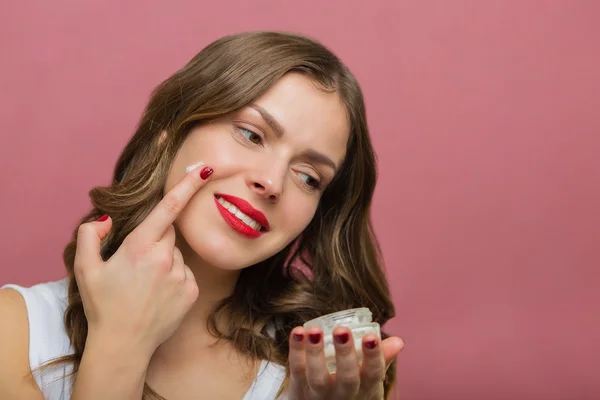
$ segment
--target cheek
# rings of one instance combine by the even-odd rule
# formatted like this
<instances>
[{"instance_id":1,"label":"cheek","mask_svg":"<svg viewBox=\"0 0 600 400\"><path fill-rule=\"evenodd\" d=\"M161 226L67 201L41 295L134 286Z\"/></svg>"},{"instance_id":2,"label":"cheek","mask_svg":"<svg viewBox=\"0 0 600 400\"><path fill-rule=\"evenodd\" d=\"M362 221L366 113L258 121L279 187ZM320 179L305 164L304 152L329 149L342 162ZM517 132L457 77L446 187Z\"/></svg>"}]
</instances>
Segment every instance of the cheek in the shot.
<instances>
[{"instance_id":1,"label":"cheek","mask_svg":"<svg viewBox=\"0 0 600 400\"><path fill-rule=\"evenodd\" d=\"M281 230L291 233L291 236L295 237L302 233L308 224L312 221L318 205L318 201L314 199L302 199L302 195L294 195L298 197L292 197L284 206L280 208L281 221Z\"/></svg>"},{"instance_id":2,"label":"cheek","mask_svg":"<svg viewBox=\"0 0 600 400\"><path fill-rule=\"evenodd\" d=\"M215 170L214 178L226 176L236 172L247 163L253 160L249 160L248 151L245 152L243 146L236 145L228 132L197 132L196 136L185 142L175 158L171 171L169 173L166 184L166 191L170 190L173 186L183 178L185 174L185 170L188 166L201 161Z\"/></svg>"},{"instance_id":3,"label":"cheek","mask_svg":"<svg viewBox=\"0 0 600 400\"><path fill-rule=\"evenodd\" d=\"M196 140L188 158L203 162L211 167L216 171L213 180L219 176L223 177L239 171L242 168L246 168L254 163L254 153L248 151L248 149L238 143L232 138L231 133L224 128L214 132L207 132Z\"/></svg>"},{"instance_id":4,"label":"cheek","mask_svg":"<svg viewBox=\"0 0 600 400\"><path fill-rule=\"evenodd\" d=\"M249 159L248 151L241 146L231 142L233 141L229 138L222 138L222 139L214 142L210 148L207 148L208 152L207 159L212 165L216 173L218 168L220 173L226 174L235 170L239 169L240 165Z\"/></svg>"}]
</instances>

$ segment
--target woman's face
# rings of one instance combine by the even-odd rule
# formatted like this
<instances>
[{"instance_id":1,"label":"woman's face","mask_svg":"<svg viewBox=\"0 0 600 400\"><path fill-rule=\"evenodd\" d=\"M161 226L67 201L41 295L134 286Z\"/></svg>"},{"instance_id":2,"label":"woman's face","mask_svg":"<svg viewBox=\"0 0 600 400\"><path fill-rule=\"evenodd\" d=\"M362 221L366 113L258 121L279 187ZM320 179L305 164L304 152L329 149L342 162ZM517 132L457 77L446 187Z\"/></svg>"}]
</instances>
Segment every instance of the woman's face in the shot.
<instances>
[{"instance_id":1,"label":"woman's face","mask_svg":"<svg viewBox=\"0 0 600 400\"><path fill-rule=\"evenodd\" d=\"M317 88L310 78L298 73L289 73L280 79L268 92L233 117L200 126L191 131L180 148L167 178L165 192L182 179L188 166L201 161L213 168L214 173L209 182L192 198L175 223L180 236L190 248L201 260L221 269L238 270L269 258L294 240L305 228L313 217L324 189L332 181L344 158L349 134L349 127L345 109L336 93L327 93Z\"/></svg>"}]
</instances>

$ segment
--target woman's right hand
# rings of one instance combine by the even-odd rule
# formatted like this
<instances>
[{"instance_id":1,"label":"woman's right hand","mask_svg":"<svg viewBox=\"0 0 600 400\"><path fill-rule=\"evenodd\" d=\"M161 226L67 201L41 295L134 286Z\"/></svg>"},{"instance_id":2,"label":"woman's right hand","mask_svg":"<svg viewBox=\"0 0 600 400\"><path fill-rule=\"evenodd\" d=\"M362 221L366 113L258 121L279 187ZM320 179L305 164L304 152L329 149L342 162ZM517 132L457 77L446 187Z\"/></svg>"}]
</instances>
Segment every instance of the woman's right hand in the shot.
<instances>
[{"instance_id":1,"label":"woman's right hand","mask_svg":"<svg viewBox=\"0 0 600 400\"><path fill-rule=\"evenodd\" d=\"M128 235L110 259L104 262L100 256L101 240L109 233L112 223L111 219L104 217L97 221L82 224L78 231L74 270L88 324L88 340L122 340L125 347L130 349L134 346L146 356L151 357L155 350L174 333L198 296L198 288L191 270L184 263L181 253L175 246L175 232L173 224L179 214L193 195L206 183L213 171L210 167L193 169L166 195L141 224Z\"/></svg>"}]
</instances>

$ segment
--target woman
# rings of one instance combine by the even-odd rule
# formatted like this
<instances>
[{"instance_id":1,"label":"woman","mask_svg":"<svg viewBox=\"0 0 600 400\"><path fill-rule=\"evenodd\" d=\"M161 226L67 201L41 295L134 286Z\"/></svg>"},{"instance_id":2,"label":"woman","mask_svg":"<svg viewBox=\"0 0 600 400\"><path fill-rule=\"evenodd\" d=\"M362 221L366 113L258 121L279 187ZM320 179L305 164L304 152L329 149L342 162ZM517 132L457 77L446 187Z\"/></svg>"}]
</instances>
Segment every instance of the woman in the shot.
<instances>
[{"instance_id":1,"label":"woman","mask_svg":"<svg viewBox=\"0 0 600 400\"><path fill-rule=\"evenodd\" d=\"M0 291L1 333L0 398L101 399L178 398L227 399L362 399L382 399L394 382L393 361L403 346L400 338L391 337L380 342L374 334L363 338L364 360L359 364L348 328L339 327L334 331L337 371L330 375L325 365L322 330L301 327L309 319L348 308L368 307L381 325L395 315L368 215L376 179L375 160L367 129L364 105L360 88L347 68L323 46L303 36L272 32L253 32L222 38L208 46L155 90L135 134L119 158L111 186L92 189L93 210L83 219L63 255L69 278L28 288L11 285Z\"/></svg>"}]
</instances>

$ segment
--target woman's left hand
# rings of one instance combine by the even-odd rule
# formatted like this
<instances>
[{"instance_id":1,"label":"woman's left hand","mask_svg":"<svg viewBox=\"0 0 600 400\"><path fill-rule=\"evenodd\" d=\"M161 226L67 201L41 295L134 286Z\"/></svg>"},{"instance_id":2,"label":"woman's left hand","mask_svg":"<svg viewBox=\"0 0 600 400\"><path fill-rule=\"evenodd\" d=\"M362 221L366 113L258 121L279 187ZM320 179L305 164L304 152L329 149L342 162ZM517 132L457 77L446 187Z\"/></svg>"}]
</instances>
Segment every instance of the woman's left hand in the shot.
<instances>
[{"instance_id":1,"label":"woman's left hand","mask_svg":"<svg viewBox=\"0 0 600 400\"><path fill-rule=\"evenodd\" d=\"M403 348L403 341L397 337L391 337L382 341L374 334L364 335L362 342L363 359L361 365L359 365L351 332L347 327L337 327L333 332L336 356L336 374L330 374L327 369L325 360L323 334L321 329L317 327L312 327L306 330L302 327L296 327L291 333L289 341L289 361L291 373L291 379L288 399L293 400L382 400L384 395L383 381L388 367Z\"/></svg>"}]
</instances>

